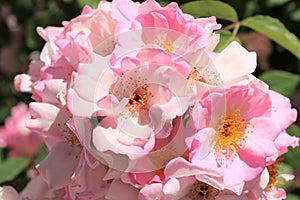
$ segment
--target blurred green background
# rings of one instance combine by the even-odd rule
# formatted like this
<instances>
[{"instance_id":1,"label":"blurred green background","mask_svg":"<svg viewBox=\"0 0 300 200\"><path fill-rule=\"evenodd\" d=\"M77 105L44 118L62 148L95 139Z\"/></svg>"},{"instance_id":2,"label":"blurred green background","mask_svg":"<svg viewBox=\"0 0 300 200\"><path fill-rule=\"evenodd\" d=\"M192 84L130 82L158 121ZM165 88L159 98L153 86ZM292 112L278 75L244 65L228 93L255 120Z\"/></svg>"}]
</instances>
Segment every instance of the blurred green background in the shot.
<instances>
[{"instance_id":1,"label":"blurred green background","mask_svg":"<svg viewBox=\"0 0 300 200\"><path fill-rule=\"evenodd\" d=\"M27 72L28 64L31 59L37 59L40 51L45 43L36 33L36 26L61 26L62 20L69 20L80 14L84 4L88 4L94 7L98 4L99 0L0 0L0 125L4 124L5 118L9 115L11 107L15 105L20 101L28 103L31 101L29 94L22 94L15 91L13 87L13 79L16 74ZM294 77L292 92L288 95L291 99L293 105L299 112L300 108L300 88L298 84L300 71L300 59L278 44L270 40L262 34L252 31L242 26L236 35L242 42L249 51L256 51L258 56L258 66L255 75L261 77L275 87L283 87L281 83L293 81L289 78ZM244 19L248 17L260 14L267 15L280 20L286 27L289 30L299 38L300 36L300 0L244 0L240 1L224 0L223 2L228 3L237 11L239 19ZM284 170L291 171L292 169L296 176L294 181L286 185L289 200L300 199L300 148L290 149L288 154L284 156L285 160ZM24 186L28 180L25 172L21 172L16 178L11 181L0 183L0 185L7 184L13 185L20 191ZM289 134L300 136L300 131L299 129L300 121L298 118L297 122L298 126L294 125L288 129ZM8 149L0 149L0 162L7 157ZM217 20L224 28L230 23L224 20ZM284 70L287 74L278 73L272 70ZM191 1L183 0L177 2L180 5ZM172 1L163 0L160 3L164 5ZM285 87L281 91L285 92Z\"/></svg>"}]
</instances>

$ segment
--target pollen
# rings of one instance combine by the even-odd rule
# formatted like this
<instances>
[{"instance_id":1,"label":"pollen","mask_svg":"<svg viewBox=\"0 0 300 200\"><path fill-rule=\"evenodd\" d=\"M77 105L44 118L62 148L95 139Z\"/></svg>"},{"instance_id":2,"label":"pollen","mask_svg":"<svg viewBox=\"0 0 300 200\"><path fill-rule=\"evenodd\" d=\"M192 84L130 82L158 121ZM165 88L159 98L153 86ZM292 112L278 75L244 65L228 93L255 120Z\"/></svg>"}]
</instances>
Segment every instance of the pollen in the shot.
<instances>
[{"instance_id":1,"label":"pollen","mask_svg":"<svg viewBox=\"0 0 300 200\"><path fill-rule=\"evenodd\" d=\"M187 78L188 82L190 86L191 87L195 86L194 85L197 81L201 82L206 83L206 82L205 78L201 75L200 76L200 72L194 67L193 68L189 74Z\"/></svg>"},{"instance_id":2,"label":"pollen","mask_svg":"<svg viewBox=\"0 0 300 200\"><path fill-rule=\"evenodd\" d=\"M265 190L268 192L269 191L273 188L277 188L278 185L283 184L284 184L284 182L283 180L279 180L280 174L278 173L279 169L282 164L283 163L279 160L281 159L277 159L275 163L272 164L267 166L267 168L269 175L269 181L267 186Z\"/></svg>"},{"instance_id":3,"label":"pollen","mask_svg":"<svg viewBox=\"0 0 300 200\"><path fill-rule=\"evenodd\" d=\"M126 108L132 115L136 115L145 105L147 103L147 99L150 93L148 93L148 86L149 85L145 84L144 85L133 93L132 92L129 96L129 101L126 107Z\"/></svg>"},{"instance_id":4,"label":"pollen","mask_svg":"<svg viewBox=\"0 0 300 200\"><path fill-rule=\"evenodd\" d=\"M246 141L247 136L246 135L246 131L247 125L248 127L250 123L242 119L242 117L239 110L235 111L237 112L232 113L225 117L221 118L220 122L221 122L217 130L218 134L217 135L218 137L214 148L216 157L218 161L222 163L224 160L227 164L234 160L235 157L240 150L244 145Z\"/></svg>"},{"instance_id":5,"label":"pollen","mask_svg":"<svg viewBox=\"0 0 300 200\"><path fill-rule=\"evenodd\" d=\"M64 137L67 142L73 147L81 147L81 144L76 135L70 130L69 131L65 137Z\"/></svg>"},{"instance_id":6,"label":"pollen","mask_svg":"<svg viewBox=\"0 0 300 200\"><path fill-rule=\"evenodd\" d=\"M173 41L169 40L168 39L164 41L156 39L156 41L155 39L152 43L160 46L163 50L167 52L171 52L175 50L174 49Z\"/></svg>"},{"instance_id":7,"label":"pollen","mask_svg":"<svg viewBox=\"0 0 300 200\"><path fill-rule=\"evenodd\" d=\"M192 186L191 195L191 199L194 200L211 200L216 199L220 192L219 190L205 183L201 182L197 182Z\"/></svg>"},{"instance_id":8,"label":"pollen","mask_svg":"<svg viewBox=\"0 0 300 200\"><path fill-rule=\"evenodd\" d=\"M79 140L73 131L65 124L62 126L59 122L58 127L62 129L62 133L61 136L73 147L80 147L82 146Z\"/></svg>"},{"instance_id":9,"label":"pollen","mask_svg":"<svg viewBox=\"0 0 300 200\"><path fill-rule=\"evenodd\" d=\"M168 39L155 39L151 41L147 41L144 43L148 44L152 44L157 45L163 50L166 52L171 52L175 50L174 43L172 40Z\"/></svg>"}]
</instances>

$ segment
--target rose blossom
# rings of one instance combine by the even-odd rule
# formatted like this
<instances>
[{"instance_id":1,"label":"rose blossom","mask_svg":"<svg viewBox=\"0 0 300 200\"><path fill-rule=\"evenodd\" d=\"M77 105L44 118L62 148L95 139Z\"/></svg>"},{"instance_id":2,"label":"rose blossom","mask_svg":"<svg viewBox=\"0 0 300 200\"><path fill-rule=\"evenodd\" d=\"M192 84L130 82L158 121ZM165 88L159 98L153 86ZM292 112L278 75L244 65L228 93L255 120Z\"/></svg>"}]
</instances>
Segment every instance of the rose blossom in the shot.
<instances>
[{"instance_id":1,"label":"rose blossom","mask_svg":"<svg viewBox=\"0 0 300 200\"><path fill-rule=\"evenodd\" d=\"M37 166L40 175L48 185L50 189L57 190L64 188L68 188L68 194L74 198L79 195L83 198L93 196L100 197L104 196L107 189L105 181L99 181L105 175L107 170L105 166L94 159L86 150L83 146L82 136L78 135L78 131L82 129L90 130L89 126L91 125L89 122L81 125L85 127L79 127L77 123L77 130L75 130L71 114L65 109L61 109L51 104L34 102L30 104L32 118L27 123L28 128L37 132L44 136L44 139L49 151L49 153L45 159Z\"/></svg>"},{"instance_id":2,"label":"rose blossom","mask_svg":"<svg viewBox=\"0 0 300 200\"><path fill-rule=\"evenodd\" d=\"M40 36L47 42L44 47L41 53L40 58L41 61L32 61L28 73L15 76L15 86L18 91L33 93L32 98L37 101L44 101L41 96L45 90L47 82L51 80L56 79L67 82L61 89L62 91L66 90L65 86L67 86L71 78L72 71L76 71L79 63L85 62L90 53L94 51L102 55L110 54L114 47L114 43L112 35L114 30L114 25L115 21L111 17L111 3L107 2L103 2L99 4L98 8L94 10L87 6L85 7L80 16L76 17L69 22L63 22L64 27L56 27L38 28L37 30ZM53 95L52 99L56 97L57 93Z\"/></svg>"},{"instance_id":3,"label":"rose blossom","mask_svg":"<svg viewBox=\"0 0 300 200\"><path fill-rule=\"evenodd\" d=\"M161 199L179 200L184 199L199 199L204 197L214 199L219 195L221 188L216 188L211 186L210 182L214 183L214 179L222 179L221 175L217 172L208 168L202 168L189 162L180 156L169 161L164 170L160 171L159 177L164 175L165 179L158 181L154 176L152 180L143 187L141 189L138 196L140 200Z\"/></svg>"},{"instance_id":4,"label":"rose blossom","mask_svg":"<svg viewBox=\"0 0 300 200\"><path fill-rule=\"evenodd\" d=\"M211 33L215 30L221 28L216 22L215 17L196 19L190 15L182 13L177 4L173 2L165 7L161 7L158 3L153 0L148 0L139 5L131 5L130 3L117 5L117 9L112 12L113 16L119 19L120 17L120 10L131 9L133 14L129 17L121 17L125 19L121 19L116 28L117 40L122 48L125 48L124 52L126 52L148 45L157 47L167 52L176 52L180 55L184 54L184 50L190 46L190 48L205 48L210 54L216 45L219 39L219 35Z\"/></svg>"},{"instance_id":5,"label":"rose blossom","mask_svg":"<svg viewBox=\"0 0 300 200\"><path fill-rule=\"evenodd\" d=\"M11 109L11 116L7 118L5 122L5 126L0 129L0 147L8 147L10 150L9 155L10 157L21 156L32 158L42 143L42 138L35 132L30 131L25 124L26 120L30 119L30 114L27 105L24 103L20 103Z\"/></svg>"},{"instance_id":6,"label":"rose blossom","mask_svg":"<svg viewBox=\"0 0 300 200\"><path fill-rule=\"evenodd\" d=\"M207 92L199 102L195 106L188 124L187 131L190 136L186 140L191 152L190 156L191 162L200 166L208 165L223 174L224 181L217 183L216 187L223 187L233 191L238 194L241 193L244 182L250 181L256 177L262 172L266 165L266 158L271 156L277 153L275 141L280 132L280 128L271 119L271 101L269 95L257 88L254 84L246 85L233 86L224 90L218 89ZM240 174L237 176L233 174Z\"/></svg>"},{"instance_id":7,"label":"rose blossom","mask_svg":"<svg viewBox=\"0 0 300 200\"><path fill-rule=\"evenodd\" d=\"M86 197L90 195L101 196L100 191L96 191L93 185L87 184L85 179L82 174L90 173L93 178L106 171L101 169L88 161L90 159L81 143L82 142L76 131L72 126L72 117L66 107L66 101L65 96L71 80L72 72L77 70L79 63L85 62L89 54L94 51L101 55L110 54L114 46L114 42L110 39L114 29L115 20L111 19L111 3L103 2L99 4L98 8L94 10L87 6L84 9L81 15L69 22L64 22L62 27L48 27L44 29L38 27L38 32L47 42L40 56L41 61L32 62L29 75L21 75L15 78L15 82L16 88L22 91L33 93L32 98L42 103L32 103L30 107L32 119L27 124L30 129L35 131L44 136L49 153L45 160L38 165L38 169L41 175L45 180L49 187L59 189L65 187L69 187L69 195ZM98 186L103 182L95 181Z\"/></svg>"},{"instance_id":8,"label":"rose blossom","mask_svg":"<svg viewBox=\"0 0 300 200\"><path fill-rule=\"evenodd\" d=\"M59 27L38 28L37 31L46 42L40 56L40 61L31 61L29 73L20 75L15 78L15 86L17 90L32 93L32 97L36 102L30 104L30 118L26 124L29 130L40 133L50 153L37 167L39 175L32 180L21 194L21 197L34 199L53 198L76 200L83 199L139 199L143 200L162 199L198 199L261 198L284 197L285 193L272 182L275 173L272 167L279 156L286 152L288 147L298 145L298 139L287 134L284 130L296 119L296 111L292 109L288 100L269 90L266 84L251 75L256 66L256 54L248 51L236 42L231 43L220 53L212 53L219 40L219 35L212 32L220 28L214 17L196 19L192 16L182 12L175 2L163 7L153 0L148 0L143 3L136 3L129 0L117 0L110 3L102 0L96 10L86 6L80 15Z\"/></svg>"},{"instance_id":9,"label":"rose blossom","mask_svg":"<svg viewBox=\"0 0 300 200\"><path fill-rule=\"evenodd\" d=\"M245 184L242 194L240 195L233 194L228 191L224 191L219 194L218 200L244 199L255 200L280 200L286 198L286 193L284 189L277 187L281 184L284 184L284 182L294 179L294 175L288 174L279 174L279 170L282 164L282 163L277 160L276 162L267 166L261 174L261 175L250 181Z\"/></svg>"},{"instance_id":10,"label":"rose blossom","mask_svg":"<svg viewBox=\"0 0 300 200\"><path fill-rule=\"evenodd\" d=\"M94 55L92 64L81 65L78 75L74 73L74 86L69 90L68 97L68 105L69 109L75 116L96 117L102 118L99 124L95 127L92 138L93 144L99 152L111 151L119 155L123 154L133 160L139 157L144 156L153 148L154 136L159 137L167 137L170 133L172 120L177 116L184 114L191 102L191 98L193 94L188 85L188 81L177 70L177 64L170 54L158 49L143 49L138 53L136 58L128 57L124 57L119 64L109 67L109 58L102 58ZM85 87L91 89L86 91Z\"/></svg>"},{"instance_id":11,"label":"rose blossom","mask_svg":"<svg viewBox=\"0 0 300 200\"><path fill-rule=\"evenodd\" d=\"M222 179L221 175L217 171L211 170L208 167L204 168L198 167L187 160L188 152L184 141L185 137L185 131L182 119L178 117L172 130L171 134L168 138L156 139L154 149L145 157L137 161L137 168L121 175L121 180L125 183L131 184L134 187L139 189L138 199L142 200L159 199L169 199L171 200L196 198L202 186L209 187L209 191L204 191L215 197L219 194L219 190L208 185L212 180L214 183L214 179Z\"/></svg>"},{"instance_id":12,"label":"rose blossom","mask_svg":"<svg viewBox=\"0 0 300 200\"><path fill-rule=\"evenodd\" d=\"M89 6L85 6L81 14L69 22L63 22L63 27L49 27L45 29L38 28L39 33L47 42L41 54L41 59L46 65L51 66L61 60L67 61L76 71L79 63L85 62L89 55L93 50L97 51L105 51L105 49L96 49L97 46L111 37L114 30L114 26L115 20L112 19L110 15L111 11L111 3L107 2L101 2L96 10L92 10ZM113 43L112 41L106 45L108 51L102 53L109 54L113 49Z\"/></svg>"}]
</instances>

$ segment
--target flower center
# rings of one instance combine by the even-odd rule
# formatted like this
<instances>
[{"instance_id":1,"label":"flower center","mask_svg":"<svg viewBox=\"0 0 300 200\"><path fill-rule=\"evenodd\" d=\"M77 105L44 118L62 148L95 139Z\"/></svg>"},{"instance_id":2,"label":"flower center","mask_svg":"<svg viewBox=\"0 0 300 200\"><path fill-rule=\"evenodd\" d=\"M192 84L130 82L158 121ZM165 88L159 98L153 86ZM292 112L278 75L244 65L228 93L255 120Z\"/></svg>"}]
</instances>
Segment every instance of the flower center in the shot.
<instances>
[{"instance_id":1,"label":"flower center","mask_svg":"<svg viewBox=\"0 0 300 200\"><path fill-rule=\"evenodd\" d=\"M148 86L149 85L145 84L140 88L139 88L133 93L129 95L129 101L126 107L126 108L133 116L137 115L141 108L142 109L144 107L147 102L148 95L151 94L146 90L148 90Z\"/></svg>"},{"instance_id":2,"label":"flower center","mask_svg":"<svg viewBox=\"0 0 300 200\"><path fill-rule=\"evenodd\" d=\"M239 109L234 113L230 114L221 120L220 126L218 128L217 141L214 148L216 156L218 161L222 162L223 161L229 162L233 160L239 151L241 147L245 144L245 140L247 136L245 135L247 126L251 123L244 121L240 114L240 113Z\"/></svg>"},{"instance_id":3,"label":"flower center","mask_svg":"<svg viewBox=\"0 0 300 200\"><path fill-rule=\"evenodd\" d=\"M164 41L156 39L157 40L152 41L152 43L160 46L163 50L167 52L171 52L175 50L174 49L173 41L172 41L168 39L167 39Z\"/></svg>"},{"instance_id":4,"label":"flower center","mask_svg":"<svg viewBox=\"0 0 300 200\"><path fill-rule=\"evenodd\" d=\"M157 45L164 51L167 52L171 52L175 50L174 44L172 40L168 39L155 39L151 41L147 41L144 43L148 44L152 44Z\"/></svg>"},{"instance_id":5,"label":"flower center","mask_svg":"<svg viewBox=\"0 0 300 200\"><path fill-rule=\"evenodd\" d=\"M220 192L219 190L205 183L201 182L197 182L192 186L191 195L191 199L194 200L209 200L216 199Z\"/></svg>"},{"instance_id":6,"label":"flower center","mask_svg":"<svg viewBox=\"0 0 300 200\"><path fill-rule=\"evenodd\" d=\"M200 72L194 67L193 68L189 74L187 78L187 79L189 83L190 87L193 87L194 85L197 81L201 82L206 83L206 82L205 78L201 75L200 76Z\"/></svg>"}]
</instances>

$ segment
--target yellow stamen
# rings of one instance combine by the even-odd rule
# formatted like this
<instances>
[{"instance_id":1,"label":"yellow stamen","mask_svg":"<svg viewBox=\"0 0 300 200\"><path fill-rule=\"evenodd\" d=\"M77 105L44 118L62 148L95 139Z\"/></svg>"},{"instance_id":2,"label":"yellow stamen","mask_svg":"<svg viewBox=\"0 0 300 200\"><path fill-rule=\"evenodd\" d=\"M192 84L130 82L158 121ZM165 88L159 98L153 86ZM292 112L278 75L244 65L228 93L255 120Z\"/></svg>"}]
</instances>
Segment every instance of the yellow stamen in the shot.
<instances>
[{"instance_id":1,"label":"yellow stamen","mask_svg":"<svg viewBox=\"0 0 300 200\"><path fill-rule=\"evenodd\" d=\"M284 182L283 180L279 180L280 174L278 173L279 169L279 168L282 164L281 160L279 159L277 159L276 162L268 166L267 165L267 169L269 174L269 181L267 186L265 190L268 192L269 191L273 188L277 188L278 185L283 184L284 184Z\"/></svg>"},{"instance_id":2,"label":"yellow stamen","mask_svg":"<svg viewBox=\"0 0 300 200\"><path fill-rule=\"evenodd\" d=\"M206 83L206 81L204 77L200 75L199 71L194 67L193 68L189 74L187 78L187 79L189 83L190 87L193 87L194 85L197 81L201 82Z\"/></svg>"},{"instance_id":3,"label":"yellow stamen","mask_svg":"<svg viewBox=\"0 0 300 200\"><path fill-rule=\"evenodd\" d=\"M149 85L145 84L141 87L141 91L134 93L129 96L129 101L126 107L127 110L131 112L131 114L136 115L140 110L147 102L147 100L149 93L147 92L148 88L148 86Z\"/></svg>"},{"instance_id":4,"label":"yellow stamen","mask_svg":"<svg viewBox=\"0 0 300 200\"><path fill-rule=\"evenodd\" d=\"M156 39L156 41L155 39L152 43L160 46L164 51L168 52L172 52L174 50L173 41L169 40L168 39L164 41Z\"/></svg>"},{"instance_id":5,"label":"yellow stamen","mask_svg":"<svg viewBox=\"0 0 300 200\"><path fill-rule=\"evenodd\" d=\"M245 135L247 126L249 125L249 123L242 119L241 115L239 110L234 113L229 115L222 119L221 120L220 126L218 128L218 133L217 135L218 137L214 148L217 159L221 162L225 160L227 163L233 160L240 149L245 144L245 140L247 136Z\"/></svg>"},{"instance_id":6,"label":"yellow stamen","mask_svg":"<svg viewBox=\"0 0 300 200\"><path fill-rule=\"evenodd\" d=\"M154 44L160 46L162 50L164 50L166 52L171 52L175 50L173 41L169 39L164 40L162 39L155 39L152 41L147 41L144 43L149 44Z\"/></svg>"}]
</instances>

